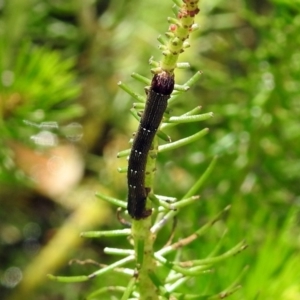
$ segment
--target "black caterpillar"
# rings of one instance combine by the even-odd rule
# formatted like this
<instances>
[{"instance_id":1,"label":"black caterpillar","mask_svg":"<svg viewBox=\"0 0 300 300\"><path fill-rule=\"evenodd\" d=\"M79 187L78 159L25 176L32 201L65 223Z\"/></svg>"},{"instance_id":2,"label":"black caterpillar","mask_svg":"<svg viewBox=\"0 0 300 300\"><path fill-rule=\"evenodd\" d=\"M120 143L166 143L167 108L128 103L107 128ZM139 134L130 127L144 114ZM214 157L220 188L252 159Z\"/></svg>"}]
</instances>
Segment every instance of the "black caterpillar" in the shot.
<instances>
[{"instance_id":1,"label":"black caterpillar","mask_svg":"<svg viewBox=\"0 0 300 300\"><path fill-rule=\"evenodd\" d=\"M151 86L147 94L147 99L145 109L141 118L139 126L133 142L129 158L127 175L128 187L128 199L127 210L131 217L138 220L150 216L153 211L150 209L146 210L146 200L150 191L150 187L145 187L145 171L148 153L150 149L157 130L159 127L163 117L163 115L167 107L167 102L174 88L174 76L166 72L161 72L152 78Z\"/></svg>"}]
</instances>

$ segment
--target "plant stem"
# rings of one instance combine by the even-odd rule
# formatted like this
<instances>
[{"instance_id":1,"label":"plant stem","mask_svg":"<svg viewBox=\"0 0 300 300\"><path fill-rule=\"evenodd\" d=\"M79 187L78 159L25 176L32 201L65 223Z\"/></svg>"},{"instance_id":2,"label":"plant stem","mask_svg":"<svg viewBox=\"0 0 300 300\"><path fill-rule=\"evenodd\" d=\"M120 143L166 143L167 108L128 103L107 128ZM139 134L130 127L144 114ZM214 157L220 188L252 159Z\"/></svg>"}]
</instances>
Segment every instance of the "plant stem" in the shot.
<instances>
[{"instance_id":1,"label":"plant stem","mask_svg":"<svg viewBox=\"0 0 300 300\"><path fill-rule=\"evenodd\" d=\"M155 286L151 280L149 276L149 272L155 272L156 265L155 261L153 257L153 243L155 239L154 235L150 233L151 222L151 218L146 218L138 221L133 220L132 225L132 235L135 245L134 244L135 249L137 265L138 276L139 284L140 300L158 300L157 290Z\"/></svg>"}]
</instances>

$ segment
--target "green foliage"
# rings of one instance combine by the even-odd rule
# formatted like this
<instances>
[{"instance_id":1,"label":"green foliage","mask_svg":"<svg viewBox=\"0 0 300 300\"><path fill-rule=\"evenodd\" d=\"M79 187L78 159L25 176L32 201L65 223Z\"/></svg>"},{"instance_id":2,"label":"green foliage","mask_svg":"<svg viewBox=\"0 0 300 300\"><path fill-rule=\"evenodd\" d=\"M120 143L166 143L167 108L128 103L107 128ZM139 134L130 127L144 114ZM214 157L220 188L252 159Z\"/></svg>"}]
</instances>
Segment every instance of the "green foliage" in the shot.
<instances>
[{"instance_id":1,"label":"green foliage","mask_svg":"<svg viewBox=\"0 0 300 300\"><path fill-rule=\"evenodd\" d=\"M2 91L1 95L2 111L2 116L8 124L13 120L28 120L39 123L45 121L55 120L59 122L76 117L82 112L78 106L73 105L69 105L71 100L78 96L80 91L79 86L75 80L75 74L71 72L74 67L74 59L63 59L59 53L45 48L34 48L28 43L21 46L19 50L16 54L16 59L13 64L7 69L1 68L2 72Z\"/></svg>"},{"instance_id":2,"label":"green foliage","mask_svg":"<svg viewBox=\"0 0 300 300\"><path fill-rule=\"evenodd\" d=\"M194 35L188 55L182 59L191 62L192 69L190 73L181 71L176 74L178 81L183 82L198 70L203 70L202 81L174 106L174 114L179 115L200 104L204 112L214 111L214 118L204 122L211 132L196 143L160 156L157 174L156 190L180 198L205 170L211 158L217 153L220 157L214 170L201 190L201 199L190 209L185 207L179 216L175 239L182 239L227 205L232 204L232 210L226 221L220 222L211 232L189 246L183 254L183 259L200 258L210 254L226 228L228 233L222 238L219 251L224 252L246 237L249 248L230 260L217 265L214 272L200 275L186 284L185 291L197 293L200 287L205 292L219 292L235 280L246 265L250 267L241 283L243 287L229 299L258 299L293 300L299 299L299 178L300 174L299 81L300 74L299 33L299 1L276 0L272 1L215 1L201 0L200 31ZM55 45L66 58L72 52L81 76L81 82L96 83L87 87L92 93L84 98L86 107L90 106L90 95L96 95L97 100L105 109L93 109L98 118L105 120L105 128L118 128L107 130L106 135L101 131L103 126L93 125L91 132L97 132L98 154L112 153L112 157L105 156L105 160L112 161L116 151L126 148L129 135L135 130L137 122L131 121L128 111L132 100L117 92L116 82L120 79L131 85L128 75L133 71L148 75L148 58L153 55L157 58L155 38L165 29L165 16L169 15L171 4L167 1L121 1L117 0L100 10L92 4L80 9L70 0L70 7L55 0L55 5L39 1L35 10L17 8L11 26L29 19L29 24L23 26L26 35L43 44ZM35 71L37 75L33 80L18 78L18 88L25 92L27 112L17 105L15 110L5 109L6 117L0 127L6 129L0 134L6 137L29 137L30 126L24 126L23 119L35 118L35 122L56 120L56 113L63 113L59 119L63 121L66 115L58 107L68 110L56 97L49 99L50 95L38 77L46 78L45 71ZM72 299L100 287L113 285L116 275L106 278L96 279L78 287L47 283L43 285L40 294L47 294L50 299L60 295L65 299ZM94 175L120 198L125 199L126 190L125 177L114 174L117 164L107 164L93 156L89 156L87 168L91 170L102 169ZM71 257L91 257L107 264L108 257L98 256L103 246L101 240L87 249L68 249ZM200 129L193 123L167 129L173 140L196 132ZM71 21L85 15L87 11L96 16L97 26L86 27ZM38 90L47 100L38 102L49 110L43 117L28 108L37 108L38 103L28 95L39 95ZM53 70L51 81L57 90L49 86L54 94L73 95L73 83L69 92L54 80L56 75ZM1 143L1 167L10 165L10 149ZM23 252L15 245L16 260L11 259L11 264L19 265ZM156 243L162 246L168 238L169 231L165 230ZM126 243L125 238L117 241L105 240L112 248ZM15 224L19 218L19 214L10 214L10 223ZM109 144L109 140L118 140L117 150ZM18 37L18 30L11 29L12 38ZM69 275L82 274L82 269L78 268ZM40 63L47 72L52 66ZM143 94L141 85L136 84L136 90ZM47 50L30 50L31 46L26 50L40 53ZM92 63L87 66L82 64L91 58ZM61 6L67 7L67 18L63 18L65 10ZM14 53L18 47L11 46L10 52ZM21 13L27 18L20 18L16 13ZM54 216L52 211L43 218ZM31 55L27 51L26 57L30 61ZM13 118L15 113L23 118ZM39 212L31 208L32 214ZM95 154L94 148L88 152ZM36 86L30 91L30 85ZM16 210L20 210L16 201Z\"/></svg>"},{"instance_id":3,"label":"green foliage","mask_svg":"<svg viewBox=\"0 0 300 300\"><path fill-rule=\"evenodd\" d=\"M30 138L36 131L36 127L43 129L43 124L58 129L60 125L69 120L82 115L83 111L82 107L74 103L74 99L79 96L80 90L79 84L76 81L74 70L74 59L62 59L61 54L52 50L41 47L39 48L31 46L29 42L25 44L22 44L16 54L16 58L9 66L5 64L6 60L2 60L0 71L2 75L0 99L1 107L1 129L3 133L1 137L1 145L2 143L0 158L2 167L1 174L1 181L10 181L11 176L14 169L13 156L8 147L9 142L19 142L27 144L32 144Z\"/></svg>"}]
</instances>

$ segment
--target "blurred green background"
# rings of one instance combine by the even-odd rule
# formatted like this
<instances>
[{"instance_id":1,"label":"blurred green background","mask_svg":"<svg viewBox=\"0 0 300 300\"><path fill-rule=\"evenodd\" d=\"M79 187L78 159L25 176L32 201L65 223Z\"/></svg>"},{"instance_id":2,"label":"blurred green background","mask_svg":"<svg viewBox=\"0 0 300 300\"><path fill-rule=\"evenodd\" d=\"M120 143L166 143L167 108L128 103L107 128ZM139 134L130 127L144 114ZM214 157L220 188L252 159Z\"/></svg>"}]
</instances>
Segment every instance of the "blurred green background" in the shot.
<instances>
[{"instance_id":1,"label":"blurred green background","mask_svg":"<svg viewBox=\"0 0 300 300\"><path fill-rule=\"evenodd\" d=\"M128 142L138 124L129 113L133 100L116 86L120 79L142 95L144 86L130 77L131 72L137 72L150 78L149 58L160 59L157 36L168 30L166 18L171 15L172 1L104 0L85 1L81 0L1 0L0 5L0 210L0 298L45 300L80 299L100 287L127 283L128 279L120 275L104 276L83 284L62 284L46 280L47 273L70 275L88 274L98 269L93 263L67 265L71 259L92 259L105 265L115 260L103 253L104 246L131 248L125 238L93 240L79 239L79 233L85 230L122 228L115 215L115 209L95 198L94 193L100 191L121 199L126 200L126 175L117 173L117 167L126 167L126 159L116 159L117 152L129 148ZM202 0L197 18L200 29L191 35L191 46L180 59L191 64L191 70L176 71L176 83L184 83L198 70L204 71L201 81L182 97L172 113L178 115L200 105L203 112L214 111L214 118L199 124L183 125L168 132L173 140L185 137L206 127L210 127L210 133L198 142L175 151L159 155L156 179L157 193L180 198L199 177L215 155L220 156L217 165L201 192L201 200L194 206L183 210L179 216L176 240L189 235L208 219L228 205L233 206L227 219L217 224L208 234L187 247L182 254L184 260L206 257L210 253L226 229L221 251L225 251L243 239L250 245L244 252L215 267L214 272L195 277L181 290L196 293L218 293L231 284L247 264L250 268L241 281L242 288L229 299L274 299L293 300L300 299L300 233L299 229L300 155L300 0L276 0L262 1L236 0ZM156 244L162 246L170 234L164 229ZM112 293L104 299L119 299L117 294Z\"/></svg>"}]
</instances>

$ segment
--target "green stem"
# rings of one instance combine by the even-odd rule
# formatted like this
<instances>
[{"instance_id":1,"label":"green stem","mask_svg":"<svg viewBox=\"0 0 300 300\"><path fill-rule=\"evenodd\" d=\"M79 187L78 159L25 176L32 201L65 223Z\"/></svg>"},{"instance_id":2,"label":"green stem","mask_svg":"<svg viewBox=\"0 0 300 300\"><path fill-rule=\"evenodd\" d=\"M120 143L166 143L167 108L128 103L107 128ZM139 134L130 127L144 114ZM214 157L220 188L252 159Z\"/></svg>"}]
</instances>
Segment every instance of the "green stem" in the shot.
<instances>
[{"instance_id":1,"label":"green stem","mask_svg":"<svg viewBox=\"0 0 300 300\"><path fill-rule=\"evenodd\" d=\"M149 276L149 272L155 273L156 265L155 261L153 257L153 249L154 235L150 234L151 222L151 218L146 218L138 221L133 220L132 225L132 238L133 236L137 264L140 300L158 300L157 290L155 286Z\"/></svg>"},{"instance_id":2,"label":"green stem","mask_svg":"<svg viewBox=\"0 0 300 300\"><path fill-rule=\"evenodd\" d=\"M144 219L132 221L132 237L134 242L135 254L137 265L140 300L158 300L159 290L150 274L156 275L156 265L154 257L153 244L156 236L155 233L150 231L152 219L148 217ZM198 0L193 1L184 1L178 9L177 19L168 18L169 22L172 23L170 30L167 34L169 38L167 42L163 37L158 40L163 44L159 47L163 50L163 58L159 63L151 62L156 68L151 70L154 73L166 72L172 74L177 66L177 61L180 53L188 46L187 39L194 23L194 18L200 9L197 8ZM149 196L153 195L154 175L156 164L156 159L158 152L158 139L156 135L153 142L152 147L148 154L145 175L145 187L149 188ZM166 148L172 149L198 139L207 133L207 129L204 129L201 133L175 143L170 144ZM149 85L149 79L143 77L136 74L131 76ZM186 91L189 87L187 86L176 86L179 91ZM147 197L146 209L150 209L152 205L151 200ZM131 93L135 99L140 100L137 94ZM126 90L126 85L120 86Z\"/></svg>"}]
</instances>

